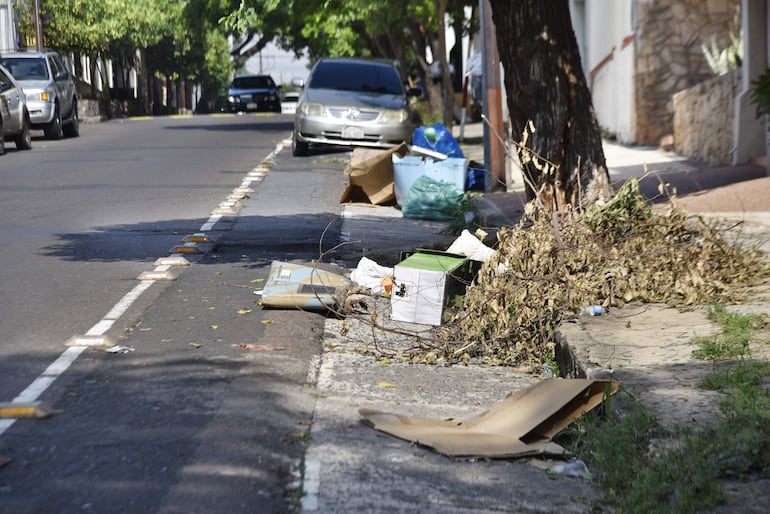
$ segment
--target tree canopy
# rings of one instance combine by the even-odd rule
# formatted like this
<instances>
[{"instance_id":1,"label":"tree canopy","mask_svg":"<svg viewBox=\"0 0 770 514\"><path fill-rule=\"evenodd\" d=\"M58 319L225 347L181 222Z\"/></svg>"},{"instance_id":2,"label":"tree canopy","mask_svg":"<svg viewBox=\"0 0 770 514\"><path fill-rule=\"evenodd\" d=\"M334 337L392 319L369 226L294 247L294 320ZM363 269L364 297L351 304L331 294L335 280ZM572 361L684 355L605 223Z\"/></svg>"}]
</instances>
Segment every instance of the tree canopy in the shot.
<instances>
[{"instance_id":1,"label":"tree canopy","mask_svg":"<svg viewBox=\"0 0 770 514\"><path fill-rule=\"evenodd\" d=\"M446 14L460 37L470 29L464 11L477 3L470 0L192 0L181 2L169 0L41 0L44 43L60 50L132 64L137 49L147 53L152 73L195 80L211 90L223 87L234 71L271 42L299 56L306 55L312 61L322 56L356 56L392 59L399 62L404 72L422 85L433 112L451 125L453 95L444 95L442 91L452 91L443 33ZM15 7L25 41L33 42L33 2L18 2ZM436 73L434 61L438 64L439 74Z\"/></svg>"}]
</instances>

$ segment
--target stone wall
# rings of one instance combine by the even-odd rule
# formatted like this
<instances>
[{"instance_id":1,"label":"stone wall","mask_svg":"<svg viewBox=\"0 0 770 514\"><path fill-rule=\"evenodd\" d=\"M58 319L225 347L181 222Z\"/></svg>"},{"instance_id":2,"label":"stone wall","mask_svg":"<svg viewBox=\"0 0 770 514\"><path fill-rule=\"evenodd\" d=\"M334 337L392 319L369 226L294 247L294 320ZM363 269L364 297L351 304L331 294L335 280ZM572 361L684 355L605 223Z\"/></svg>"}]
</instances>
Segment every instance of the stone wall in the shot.
<instances>
[{"instance_id":1,"label":"stone wall","mask_svg":"<svg viewBox=\"0 0 770 514\"><path fill-rule=\"evenodd\" d=\"M92 121L100 121L103 117L102 110L99 101L84 98L80 98L78 105L78 115L81 121L87 122Z\"/></svg>"},{"instance_id":2,"label":"stone wall","mask_svg":"<svg viewBox=\"0 0 770 514\"><path fill-rule=\"evenodd\" d=\"M636 15L637 28L636 41L637 45L636 82L637 143L657 146L664 137L673 134L673 94L694 86L714 76L701 50L701 45L710 41L713 35L724 45L728 40L727 35L731 29L736 10L740 4L740 0L638 0Z\"/></svg>"},{"instance_id":3,"label":"stone wall","mask_svg":"<svg viewBox=\"0 0 770 514\"><path fill-rule=\"evenodd\" d=\"M726 166L730 164L732 156L731 152L734 141L734 128L735 98L740 86L740 71L736 70L726 75L708 80L694 87L675 94L673 98L674 116L674 146L676 153L712 166Z\"/></svg>"}]
</instances>

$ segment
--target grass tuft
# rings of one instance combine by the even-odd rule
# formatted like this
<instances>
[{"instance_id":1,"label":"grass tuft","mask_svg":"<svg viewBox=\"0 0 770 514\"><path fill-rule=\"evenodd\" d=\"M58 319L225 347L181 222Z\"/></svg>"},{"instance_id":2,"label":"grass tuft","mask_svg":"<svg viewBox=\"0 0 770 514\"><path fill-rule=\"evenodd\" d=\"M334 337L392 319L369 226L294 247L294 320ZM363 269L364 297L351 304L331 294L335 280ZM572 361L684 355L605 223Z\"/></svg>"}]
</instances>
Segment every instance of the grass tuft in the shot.
<instances>
[{"instance_id":1,"label":"grass tuft","mask_svg":"<svg viewBox=\"0 0 770 514\"><path fill-rule=\"evenodd\" d=\"M615 401L623 406L615 409L619 414L607 419L591 418L581 419L566 435L570 440L566 446L588 463L608 502L618 507L620 511L641 514L664 512L676 513L693 513L713 508L725 502L720 479L750 479L770 477L770 368L770 362L750 359L750 346L764 322L761 316L729 312L722 307L709 308L709 317L718 323L721 329L714 337L696 339L700 359L723 363L698 386L722 392L717 420L698 431L684 431L673 436L674 447L658 451L654 450L656 438L662 434L657 422L640 401L626 392Z\"/></svg>"}]
</instances>

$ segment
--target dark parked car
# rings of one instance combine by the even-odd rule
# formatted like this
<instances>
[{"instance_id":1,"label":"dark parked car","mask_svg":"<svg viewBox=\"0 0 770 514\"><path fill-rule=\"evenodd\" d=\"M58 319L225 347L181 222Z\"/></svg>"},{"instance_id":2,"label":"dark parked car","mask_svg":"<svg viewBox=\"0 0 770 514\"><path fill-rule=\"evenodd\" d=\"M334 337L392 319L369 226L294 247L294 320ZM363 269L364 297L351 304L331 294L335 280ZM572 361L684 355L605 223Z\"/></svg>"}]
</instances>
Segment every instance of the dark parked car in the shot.
<instances>
[{"instance_id":1,"label":"dark parked car","mask_svg":"<svg viewBox=\"0 0 770 514\"><path fill-rule=\"evenodd\" d=\"M405 91L401 75L395 63L388 61L345 58L325 58L318 61L311 71L307 83L301 80L291 81L294 86L305 87L296 111L292 142L293 155L298 156L307 155L310 144L338 145L386 148L411 140L414 123L408 96L418 95L417 90Z\"/></svg>"},{"instance_id":2,"label":"dark parked car","mask_svg":"<svg viewBox=\"0 0 770 514\"><path fill-rule=\"evenodd\" d=\"M74 137L79 135L78 101L75 83L58 53L52 50L23 49L15 52L3 53L0 57L0 64L7 68L24 90L33 129L43 129L47 138L60 140L63 136Z\"/></svg>"},{"instance_id":3,"label":"dark parked car","mask_svg":"<svg viewBox=\"0 0 770 514\"><path fill-rule=\"evenodd\" d=\"M254 111L281 112L280 90L281 86L276 84L270 75L240 75L235 77L229 89L227 99L229 112L250 112Z\"/></svg>"},{"instance_id":4,"label":"dark parked car","mask_svg":"<svg viewBox=\"0 0 770 514\"><path fill-rule=\"evenodd\" d=\"M0 64L0 156L5 152L5 140L14 141L17 147L23 150L31 148L32 144L30 132L30 119L26 104L23 90L8 71Z\"/></svg>"}]
</instances>

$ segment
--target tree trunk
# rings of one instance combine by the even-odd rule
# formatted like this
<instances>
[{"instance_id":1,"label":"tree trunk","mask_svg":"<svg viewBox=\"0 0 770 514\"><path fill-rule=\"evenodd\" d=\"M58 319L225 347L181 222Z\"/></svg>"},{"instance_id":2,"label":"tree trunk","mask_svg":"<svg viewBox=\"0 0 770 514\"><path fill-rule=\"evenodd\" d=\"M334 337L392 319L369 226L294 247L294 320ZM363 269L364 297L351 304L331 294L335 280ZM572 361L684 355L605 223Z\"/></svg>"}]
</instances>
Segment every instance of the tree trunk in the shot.
<instances>
[{"instance_id":1,"label":"tree trunk","mask_svg":"<svg viewBox=\"0 0 770 514\"><path fill-rule=\"evenodd\" d=\"M562 210L568 205L578 207L599 200L608 200L612 194L599 127L594 114L590 93L583 73L576 39L572 27L567 0L517 0L490 0L497 36L500 58L505 70L505 82L513 139L520 138L526 148L519 147L518 153L525 179L529 199L539 199L547 210Z\"/></svg>"},{"instance_id":2,"label":"tree trunk","mask_svg":"<svg viewBox=\"0 0 770 514\"><path fill-rule=\"evenodd\" d=\"M425 57L425 50L428 44L428 40L422 26L415 21L408 21L409 35L408 39L412 47L417 65L417 72L420 83L423 89L423 93L428 102L432 116L442 112L441 92L441 88L440 84L434 84L431 78L430 70L430 66ZM422 120L424 124L432 124L432 120Z\"/></svg>"}]
</instances>

